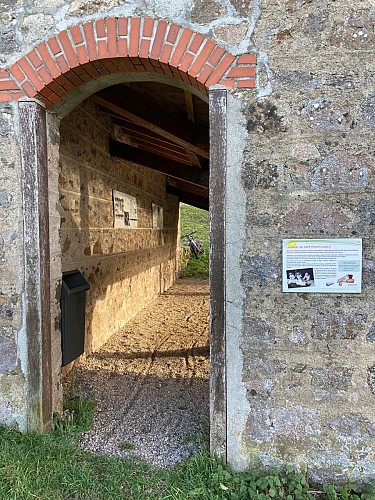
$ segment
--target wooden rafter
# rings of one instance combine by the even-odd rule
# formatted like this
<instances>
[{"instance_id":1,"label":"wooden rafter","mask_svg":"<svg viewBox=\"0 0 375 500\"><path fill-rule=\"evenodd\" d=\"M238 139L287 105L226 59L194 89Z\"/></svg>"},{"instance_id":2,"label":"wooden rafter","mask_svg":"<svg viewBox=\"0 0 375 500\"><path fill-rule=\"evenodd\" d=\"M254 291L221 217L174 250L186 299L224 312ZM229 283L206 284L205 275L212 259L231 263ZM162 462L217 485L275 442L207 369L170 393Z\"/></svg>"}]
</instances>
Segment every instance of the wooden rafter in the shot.
<instances>
[{"instance_id":1,"label":"wooden rafter","mask_svg":"<svg viewBox=\"0 0 375 500\"><path fill-rule=\"evenodd\" d=\"M191 165L192 163L189 158L184 149L168 141L157 139L152 136L150 136L147 130L143 129L144 131L133 130L131 126L129 127L117 126L115 125L113 136L114 139L118 141L156 154L160 156L176 160L187 165Z\"/></svg>"},{"instance_id":2,"label":"wooden rafter","mask_svg":"<svg viewBox=\"0 0 375 500\"><path fill-rule=\"evenodd\" d=\"M167 184L167 193L172 195L178 197L180 202L186 203L195 207L207 210L209 209L209 202L208 197L204 197L178 188Z\"/></svg>"},{"instance_id":3,"label":"wooden rafter","mask_svg":"<svg viewBox=\"0 0 375 500\"><path fill-rule=\"evenodd\" d=\"M194 110L193 97L191 93L187 91L184 91L185 102L186 106L188 119L193 123L195 123L195 115Z\"/></svg>"},{"instance_id":4,"label":"wooden rafter","mask_svg":"<svg viewBox=\"0 0 375 500\"><path fill-rule=\"evenodd\" d=\"M205 158L209 158L208 148L196 144L194 138L200 134L200 131L188 120L179 114L161 113L159 108L155 102L140 95L128 88L121 86L111 87L111 91L104 90L92 96L91 99L105 110L115 114L147 129L184 148Z\"/></svg>"},{"instance_id":5,"label":"wooden rafter","mask_svg":"<svg viewBox=\"0 0 375 500\"><path fill-rule=\"evenodd\" d=\"M208 186L208 172L192 167L188 167L181 163L165 158L161 159L158 155L145 151L139 149L114 140L110 138L109 149L110 155L112 155L157 171L186 182L207 188Z\"/></svg>"}]
</instances>

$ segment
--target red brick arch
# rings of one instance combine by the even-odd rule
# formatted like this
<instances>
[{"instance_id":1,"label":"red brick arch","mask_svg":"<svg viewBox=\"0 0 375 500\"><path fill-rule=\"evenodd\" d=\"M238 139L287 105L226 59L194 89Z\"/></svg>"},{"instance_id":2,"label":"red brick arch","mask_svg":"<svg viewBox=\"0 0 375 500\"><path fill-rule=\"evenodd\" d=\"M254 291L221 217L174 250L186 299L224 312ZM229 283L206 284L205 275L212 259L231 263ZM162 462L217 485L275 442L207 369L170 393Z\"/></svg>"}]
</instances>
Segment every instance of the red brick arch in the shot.
<instances>
[{"instance_id":1,"label":"red brick arch","mask_svg":"<svg viewBox=\"0 0 375 500\"><path fill-rule=\"evenodd\" d=\"M48 109L73 90L84 83L105 75L122 72L145 72L158 73L167 77L178 79L206 93L209 87L219 83L231 89L255 88L256 60L255 54L232 55L209 38L187 28L161 20L145 18L110 17L88 22L71 27L37 46L8 69L0 70L0 102L14 101L24 97L36 98L42 101Z\"/></svg>"}]
</instances>

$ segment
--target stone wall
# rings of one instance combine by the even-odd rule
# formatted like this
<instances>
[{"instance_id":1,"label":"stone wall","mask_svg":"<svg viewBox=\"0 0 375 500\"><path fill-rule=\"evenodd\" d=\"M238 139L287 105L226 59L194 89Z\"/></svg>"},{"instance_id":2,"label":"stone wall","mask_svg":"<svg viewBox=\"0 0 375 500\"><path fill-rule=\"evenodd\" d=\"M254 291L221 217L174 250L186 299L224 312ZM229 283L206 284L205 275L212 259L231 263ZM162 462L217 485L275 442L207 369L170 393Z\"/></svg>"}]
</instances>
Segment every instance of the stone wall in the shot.
<instances>
[{"instance_id":1,"label":"stone wall","mask_svg":"<svg viewBox=\"0 0 375 500\"><path fill-rule=\"evenodd\" d=\"M91 286L87 293L85 354L100 347L104 342L157 296L172 285L176 276L176 252L179 212L178 198L166 194L165 176L149 169L110 156L108 150L111 122L110 118L97 110L94 104L87 101L62 119L60 129L60 157L59 176L62 271L80 269ZM135 197L137 201L138 228L114 228L112 190L120 191ZM152 214L152 202L164 208L164 230L153 229Z\"/></svg>"},{"instance_id":2,"label":"stone wall","mask_svg":"<svg viewBox=\"0 0 375 500\"><path fill-rule=\"evenodd\" d=\"M247 95L243 114L248 135L241 176L246 202L246 236L241 260L244 297L243 308L243 334L240 344L246 401L246 422L240 445L248 456L243 462L280 465L286 461L308 468L312 480L320 481L350 477L358 481L375 476L374 447L375 441L374 408L374 284L371 276L374 268L373 214L374 200L374 72L370 51L374 46L374 14L369 2L361 2L355 10L346 2L280 2L271 0L263 4L252 39L266 60L262 100ZM363 290L361 295L281 294L281 238L337 238L363 237Z\"/></svg>"}]
</instances>

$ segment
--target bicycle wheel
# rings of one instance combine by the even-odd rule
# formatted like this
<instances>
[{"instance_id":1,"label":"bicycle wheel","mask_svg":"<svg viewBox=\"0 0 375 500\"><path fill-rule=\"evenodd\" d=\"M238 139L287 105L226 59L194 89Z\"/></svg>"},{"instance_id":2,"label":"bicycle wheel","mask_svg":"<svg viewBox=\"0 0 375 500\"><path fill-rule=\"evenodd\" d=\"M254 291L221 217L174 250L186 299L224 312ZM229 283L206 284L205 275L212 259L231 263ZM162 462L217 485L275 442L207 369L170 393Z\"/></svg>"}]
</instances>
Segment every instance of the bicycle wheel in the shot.
<instances>
[{"instance_id":1,"label":"bicycle wheel","mask_svg":"<svg viewBox=\"0 0 375 500\"><path fill-rule=\"evenodd\" d=\"M198 251L198 253L204 254L205 252L203 245L199 240L194 240L195 243Z\"/></svg>"},{"instance_id":2,"label":"bicycle wheel","mask_svg":"<svg viewBox=\"0 0 375 500\"><path fill-rule=\"evenodd\" d=\"M198 253L199 253L196 245L194 241L189 241L190 248L196 259L198 259Z\"/></svg>"}]
</instances>

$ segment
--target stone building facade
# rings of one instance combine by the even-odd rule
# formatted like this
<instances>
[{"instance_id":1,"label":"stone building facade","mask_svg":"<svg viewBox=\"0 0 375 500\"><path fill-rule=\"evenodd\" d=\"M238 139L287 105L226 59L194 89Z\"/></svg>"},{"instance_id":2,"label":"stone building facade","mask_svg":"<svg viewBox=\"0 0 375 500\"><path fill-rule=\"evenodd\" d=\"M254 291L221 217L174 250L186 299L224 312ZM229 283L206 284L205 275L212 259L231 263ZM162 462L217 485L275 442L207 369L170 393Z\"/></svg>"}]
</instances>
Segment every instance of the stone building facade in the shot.
<instances>
[{"instance_id":1,"label":"stone building facade","mask_svg":"<svg viewBox=\"0 0 375 500\"><path fill-rule=\"evenodd\" d=\"M89 104L82 102L97 90L126 79L127 72L145 79L160 74L209 98L211 134L211 192L213 263L212 316L211 447L239 470L254 464L263 466L293 464L307 470L313 480L367 481L375 478L375 425L374 421L375 381L374 244L372 234L375 217L374 182L374 32L375 14L373 2L277 0L178 0L169 3L162 0L124 2L120 0L35 1L28 4L11 0L1 3L0 106L0 420L23 430L47 428L52 412L60 408L59 365L58 286L62 271L72 263L85 267L81 259L87 247L93 267L98 256L109 251L107 233L95 241L89 238L80 248L68 243L68 230L60 215L68 206L58 199L68 183L74 184L76 173L70 169L86 138L71 151L69 112L76 113L73 125L78 126L83 116L105 130L105 119ZM281 293L281 242L283 238L363 238L363 285L361 295ZM161 176L155 175L148 184L169 206L171 240L176 237L176 199L166 197ZM151 241L144 230L145 245L153 249L153 270L163 264L167 283L174 268L173 243L166 262L160 262L161 241ZM155 290L161 289L151 270L148 278ZM140 70L137 60L152 62ZM59 179L59 161L66 174ZM98 296L93 295L90 307L95 308ZM109 302L104 304L104 312L111 315ZM42 221L49 217L49 234ZM97 188L94 180L86 189ZM119 186L127 179L116 178ZM145 207L145 220L151 216Z\"/></svg>"}]
</instances>

